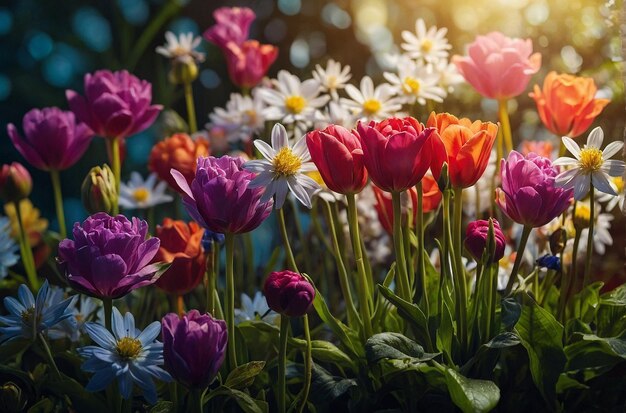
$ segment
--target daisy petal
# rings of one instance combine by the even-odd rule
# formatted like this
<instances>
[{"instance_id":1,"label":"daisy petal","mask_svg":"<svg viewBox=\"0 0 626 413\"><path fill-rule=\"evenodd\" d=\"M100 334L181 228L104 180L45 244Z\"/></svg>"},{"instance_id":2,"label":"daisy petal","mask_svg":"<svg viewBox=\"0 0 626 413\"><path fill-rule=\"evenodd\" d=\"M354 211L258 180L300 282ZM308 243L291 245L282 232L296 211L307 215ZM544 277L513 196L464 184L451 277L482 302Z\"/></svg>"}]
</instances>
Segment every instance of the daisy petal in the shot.
<instances>
[{"instance_id":1,"label":"daisy petal","mask_svg":"<svg viewBox=\"0 0 626 413\"><path fill-rule=\"evenodd\" d=\"M599 149L601 146L603 141L604 135L603 130L599 127L595 127L590 133L587 139L587 143L586 147L591 147Z\"/></svg>"},{"instance_id":2,"label":"daisy petal","mask_svg":"<svg viewBox=\"0 0 626 413\"><path fill-rule=\"evenodd\" d=\"M607 174L603 172L599 171L595 172L591 175L591 180L594 188L601 192L613 195L617 195L617 194L611 183Z\"/></svg>"},{"instance_id":3,"label":"daisy petal","mask_svg":"<svg viewBox=\"0 0 626 413\"><path fill-rule=\"evenodd\" d=\"M624 144L623 142L619 141L615 141L610 143L605 147L605 148L602 153L602 155L604 159L608 159L610 158L617 153L623 148Z\"/></svg>"},{"instance_id":4,"label":"daisy petal","mask_svg":"<svg viewBox=\"0 0 626 413\"><path fill-rule=\"evenodd\" d=\"M618 160L605 160L602 166L601 170L611 176L615 177L623 175L626 169L626 163L622 161Z\"/></svg>"},{"instance_id":5,"label":"daisy petal","mask_svg":"<svg viewBox=\"0 0 626 413\"><path fill-rule=\"evenodd\" d=\"M580 159L580 148L578 144L572 139L566 136L562 136L562 141L564 145L576 159Z\"/></svg>"}]
</instances>

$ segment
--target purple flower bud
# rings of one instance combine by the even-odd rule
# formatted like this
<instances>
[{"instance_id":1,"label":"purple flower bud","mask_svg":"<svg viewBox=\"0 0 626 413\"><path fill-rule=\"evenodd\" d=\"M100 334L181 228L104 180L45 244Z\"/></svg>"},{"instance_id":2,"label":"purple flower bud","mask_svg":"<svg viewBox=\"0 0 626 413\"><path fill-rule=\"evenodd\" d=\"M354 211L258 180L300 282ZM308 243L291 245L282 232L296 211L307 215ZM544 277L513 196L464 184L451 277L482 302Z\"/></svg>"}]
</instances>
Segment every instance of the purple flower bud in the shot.
<instances>
[{"instance_id":1,"label":"purple flower bud","mask_svg":"<svg viewBox=\"0 0 626 413\"><path fill-rule=\"evenodd\" d=\"M205 387L213 381L224 360L228 340L227 327L225 321L212 318L209 313L201 315L197 310L192 310L181 317L174 313L167 314L162 320L163 353L165 369L176 379L189 387L201 388Z\"/></svg>"},{"instance_id":2,"label":"purple flower bud","mask_svg":"<svg viewBox=\"0 0 626 413\"><path fill-rule=\"evenodd\" d=\"M215 10L213 14L216 24L205 31L203 35L206 40L225 50L229 41L237 45L241 45L244 41L248 39L250 25L256 17L255 13L250 8L244 7L222 7Z\"/></svg>"},{"instance_id":3,"label":"purple flower bud","mask_svg":"<svg viewBox=\"0 0 626 413\"><path fill-rule=\"evenodd\" d=\"M71 109L79 120L85 123L93 130L96 135L107 138L125 138L144 130L152 124L161 110L162 105L151 105L152 96L151 83L139 79L125 70L114 72L106 70L99 70L92 74L86 74L84 80L85 98L72 90L67 90L66 95Z\"/></svg>"},{"instance_id":4,"label":"purple flower bud","mask_svg":"<svg viewBox=\"0 0 626 413\"><path fill-rule=\"evenodd\" d=\"M74 240L66 239L59 244L59 261L67 276L69 284L80 292L99 298L119 298L137 288L152 284L158 279L154 276L158 268L157 264L149 265L159 248L160 242L158 238L146 239L148 225L145 221L134 218L130 222L123 214L114 217L102 212L89 217L82 223L75 223L73 229Z\"/></svg>"},{"instance_id":5,"label":"purple flower bud","mask_svg":"<svg viewBox=\"0 0 626 413\"><path fill-rule=\"evenodd\" d=\"M12 162L14 163L2 165L0 168L0 198L8 203L13 202L17 202L29 196L32 190L32 179L30 174L26 168L21 164L17 162Z\"/></svg>"},{"instance_id":6,"label":"purple flower bud","mask_svg":"<svg viewBox=\"0 0 626 413\"><path fill-rule=\"evenodd\" d=\"M39 169L46 170L64 170L75 164L87 150L94 132L84 123L77 122L73 113L68 111L63 111L55 107L40 109L33 109L26 114L23 119L24 138L19 134L16 127L12 124L7 125L8 135L16 148L29 163Z\"/></svg>"},{"instance_id":7,"label":"purple flower bud","mask_svg":"<svg viewBox=\"0 0 626 413\"><path fill-rule=\"evenodd\" d=\"M467 249L477 261L480 261L484 251L488 244L489 225L489 221L485 220L479 220L469 223L466 231L465 246ZM489 263L497 262L503 257L506 244L506 239L497 220L492 218L495 242L495 248L493 256L489 258Z\"/></svg>"},{"instance_id":8,"label":"purple flower bud","mask_svg":"<svg viewBox=\"0 0 626 413\"><path fill-rule=\"evenodd\" d=\"M183 203L190 216L208 230L219 233L243 233L251 231L260 225L271 213L273 201L260 202L261 195L265 192L263 188L249 188L250 181L255 178L255 174L242 169L243 159L238 157L223 156L219 158L211 157L198 157L195 177L190 186L179 171L172 169L171 173L181 190L183 197Z\"/></svg>"},{"instance_id":9,"label":"purple flower bud","mask_svg":"<svg viewBox=\"0 0 626 413\"><path fill-rule=\"evenodd\" d=\"M292 271L285 270L278 272L272 272L265 281L264 288L264 293L269 307L276 312L292 317L301 317L307 313L315 297L315 290L311 283L301 275Z\"/></svg>"}]
</instances>

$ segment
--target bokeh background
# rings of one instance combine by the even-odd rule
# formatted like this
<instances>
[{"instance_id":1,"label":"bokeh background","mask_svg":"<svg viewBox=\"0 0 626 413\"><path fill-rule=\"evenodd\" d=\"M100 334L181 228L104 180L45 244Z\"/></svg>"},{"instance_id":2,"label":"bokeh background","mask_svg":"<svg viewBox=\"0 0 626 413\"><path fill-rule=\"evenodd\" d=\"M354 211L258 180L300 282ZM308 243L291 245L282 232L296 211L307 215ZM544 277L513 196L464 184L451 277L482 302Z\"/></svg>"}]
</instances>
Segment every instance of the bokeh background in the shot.
<instances>
[{"instance_id":1,"label":"bokeh background","mask_svg":"<svg viewBox=\"0 0 626 413\"><path fill-rule=\"evenodd\" d=\"M6 123L21 123L22 115L34 107L58 106L66 110L65 89L82 90L83 74L102 68L127 69L153 84L154 101L185 113L182 92L167 83L168 61L154 52L155 47L163 43L165 31L201 33L213 23L212 11L220 6L246 6L252 8L258 16L251 29L251 37L279 46L280 54L270 71L271 77L280 69L286 69L306 79L315 65L333 58L351 66L355 83L365 74L381 81L387 54L398 50L401 30L414 30L416 18L423 18L429 26L447 27L453 54L463 54L465 45L477 35L497 30L514 37L529 37L543 58L542 68L530 84L541 83L549 70L593 76L602 94L613 100L597 121L611 138L621 139L625 115L621 46L619 31L621 2L592 0L341 0L267 0L245 1L169 0L93 0L89 1L5 0L0 8L0 163L22 159L12 146L6 133ZM217 48L204 42L200 48L208 54L194 88L199 125L205 123L212 108L224 104L230 92L235 91L228 79L222 55ZM86 216L79 200L79 185L91 166L105 162L104 143L96 138L84 159L70 170L62 172L67 218L70 223ZM443 103L445 110L459 115L496 121L496 102L483 99L468 86L462 86ZM541 127L532 100L523 94L512 107L512 127L517 140L546 138L550 135ZM154 142L164 137L158 122L152 128L129 139L125 175L135 169L145 174L147 157ZM56 225L48 175L32 169L35 185L32 199L55 229ZM617 216L613 226L614 246L609 253L611 272L622 272L624 249L624 219Z\"/></svg>"}]
</instances>

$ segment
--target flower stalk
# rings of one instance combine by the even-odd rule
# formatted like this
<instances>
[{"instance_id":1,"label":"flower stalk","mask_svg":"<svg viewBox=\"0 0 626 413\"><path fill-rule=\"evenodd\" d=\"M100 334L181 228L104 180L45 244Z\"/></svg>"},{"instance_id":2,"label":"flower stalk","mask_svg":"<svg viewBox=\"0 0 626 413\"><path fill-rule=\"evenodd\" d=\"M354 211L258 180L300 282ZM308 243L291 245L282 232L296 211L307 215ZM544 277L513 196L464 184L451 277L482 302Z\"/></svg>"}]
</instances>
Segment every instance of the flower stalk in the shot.
<instances>
[{"instance_id":1,"label":"flower stalk","mask_svg":"<svg viewBox=\"0 0 626 413\"><path fill-rule=\"evenodd\" d=\"M225 233L226 255L226 281L225 304L225 320L227 324L228 332L228 340L227 349L229 370L231 371L237 367L236 342L235 334L234 309L234 302L235 298L234 289L234 243L235 235L231 233Z\"/></svg>"},{"instance_id":2,"label":"flower stalk","mask_svg":"<svg viewBox=\"0 0 626 413\"><path fill-rule=\"evenodd\" d=\"M401 200L400 198L401 192L392 191L393 217L393 236L394 248L396 256L396 264L398 279L399 296L406 301L411 301L411 295L409 289L409 283L406 265L404 246L402 233L401 212Z\"/></svg>"},{"instance_id":3,"label":"flower stalk","mask_svg":"<svg viewBox=\"0 0 626 413\"><path fill-rule=\"evenodd\" d=\"M61 187L61 183L59 170L54 169L50 171L54 195L55 205L56 212L59 225L59 234L62 239L66 238L67 236L66 224L65 219L63 203L63 199Z\"/></svg>"},{"instance_id":4,"label":"flower stalk","mask_svg":"<svg viewBox=\"0 0 626 413\"><path fill-rule=\"evenodd\" d=\"M513 145L511 129L510 122L507 105L507 99L500 99L498 102L498 107L499 117L504 144L504 150L505 148L504 156L508 156L508 155L513 149ZM499 156L498 159L502 159Z\"/></svg>"},{"instance_id":5,"label":"flower stalk","mask_svg":"<svg viewBox=\"0 0 626 413\"><path fill-rule=\"evenodd\" d=\"M591 274L591 262L593 254L593 242L594 230L595 212L594 187L593 182L590 186L589 198L590 200L590 208L589 223L587 243L586 252L586 256L584 276L583 281L583 288L589 285ZM576 250L574 250L574 254L576 254Z\"/></svg>"},{"instance_id":6,"label":"flower stalk","mask_svg":"<svg viewBox=\"0 0 626 413\"><path fill-rule=\"evenodd\" d=\"M515 260L514 265L509 278L504 294L504 296L508 296L511 292L514 283L517 278L518 274L521 264L527 242L530 234L532 230L532 226L525 225L522 232L519 245L517 251Z\"/></svg>"},{"instance_id":7,"label":"flower stalk","mask_svg":"<svg viewBox=\"0 0 626 413\"><path fill-rule=\"evenodd\" d=\"M18 223L20 238L20 243L21 255L25 271L30 285L33 290L37 290L39 287L39 282L37 278L36 267L32 251L26 231L25 231L23 218L21 213L20 202L14 202L14 206Z\"/></svg>"},{"instance_id":8,"label":"flower stalk","mask_svg":"<svg viewBox=\"0 0 626 413\"><path fill-rule=\"evenodd\" d=\"M184 89L184 93L188 116L189 130L191 134L197 132L197 125L195 109L193 94L192 81L186 81L183 83Z\"/></svg>"},{"instance_id":9,"label":"flower stalk","mask_svg":"<svg viewBox=\"0 0 626 413\"><path fill-rule=\"evenodd\" d=\"M277 400L279 411L279 413L286 413L286 362L287 344L289 324L289 317L281 313L280 318L280 339L278 359L278 383Z\"/></svg>"}]
</instances>

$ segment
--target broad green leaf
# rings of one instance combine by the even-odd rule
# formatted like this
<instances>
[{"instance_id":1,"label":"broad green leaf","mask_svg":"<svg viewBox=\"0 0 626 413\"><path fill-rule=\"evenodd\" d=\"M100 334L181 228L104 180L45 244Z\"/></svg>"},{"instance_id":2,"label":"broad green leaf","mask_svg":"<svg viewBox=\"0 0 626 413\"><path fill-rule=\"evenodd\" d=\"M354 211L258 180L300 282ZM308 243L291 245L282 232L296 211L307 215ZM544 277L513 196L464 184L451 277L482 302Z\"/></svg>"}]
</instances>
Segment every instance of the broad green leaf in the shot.
<instances>
[{"instance_id":1,"label":"broad green leaf","mask_svg":"<svg viewBox=\"0 0 626 413\"><path fill-rule=\"evenodd\" d=\"M594 320L598 308L600 304L600 289L605 285L601 282L596 282L589 285L573 297L573 307L576 312L576 317L586 323L589 323Z\"/></svg>"},{"instance_id":2,"label":"broad green leaf","mask_svg":"<svg viewBox=\"0 0 626 413\"><path fill-rule=\"evenodd\" d=\"M246 393L242 392L242 391L222 386L210 392L205 397L204 402L206 402L213 398L223 396L230 400L235 401L244 413L268 413L269 407L266 401L260 400L256 400Z\"/></svg>"},{"instance_id":3,"label":"broad green leaf","mask_svg":"<svg viewBox=\"0 0 626 413\"><path fill-rule=\"evenodd\" d=\"M365 345L366 356L369 363L374 363L383 358L394 359L421 359L424 355L424 348L412 340L401 334L392 332L376 334L368 339Z\"/></svg>"},{"instance_id":4,"label":"broad green leaf","mask_svg":"<svg viewBox=\"0 0 626 413\"><path fill-rule=\"evenodd\" d=\"M521 315L515 327L516 331L528 353L530 364L531 375L535 384L538 388L546 401L551 405L555 403L556 397L556 383L565 366L566 360L562 345L563 327L549 312L541 307L533 300L527 297L526 302L522 307Z\"/></svg>"},{"instance_id":5,"label":"broad green leaf","mask_svg":"<svg viewBox=\"0 0 626 413\"><path fill-rule=\"evenodd\" d=\"M55 406L53 402L48 398L43 398L36 403L28 409L28 413L52 413L54 410Z\"/></svg>"},{"instance_id":6,"label":"broad green leaf","mask_svg":"<svg viewBox=\"0 0 626 413\"><path fill-rule=\"evenodd\" d=\"M68 397L71 401L73 406L77 411L95 413L101 412L105 413L109 410L107 406L97 393L90 393L77 381L63 374L61 380L59 380L52 376L48 376L47 380L44 382L43 387L49 391L58 395L63 395Z\"/></svg>"},{"instance_id":7,"label":"broad green leaf","mask_svg":"<svg viewBox=\"0 0 626 413\"><path fill-rule=\"evenodd\" d=\"M623 285L608 293L602 296L596 317L597 331L598 336L607 337L620 335L626 328L626 284Z\"/></svg>"},{"instance_id":8,"label":"broad green leaf","mask_svg":"<svg viewBox=\"0 0 626 413\"><path fill-rule=\"evenodd\" d=\"M557 383L557 394L561 394L568 390L572 389L583 390L589 389L589 387L583 384L571 377L564 373L559 376Z\"/></svg>"},{"instance_id":9,"label":"broad green leaf","mask_svg":"<svg viewBox=\"0 0 626 413\"><path fill-rule=\"evenodd\" d=\"M565 352L568 358L567 371L574 371L588 369L596 369L604 367L610 367L626 359L626 331L620 337L602 338L592 334L577 334L579 340L570 345L565 348Z\"/></svg>"},{"instance_id":10,"label":"broad green leaf","mask_svg":"<svg viewBox=\"0 0 626 413\"><path fill-rule=\"evenodd\" d=\"M345 353L330 342L323 340L312 340L311 343L313 359L324 362L330 362L343 367L348 367L354 369L354 361ZM300 350L304 351L306 347L306 342L305 340L289 337L289 343Z\"/></svg>"},{"instance_id":11,"label":"broad green leaf","mask_svg":"<svg viewBox=\"0 0 626 413\"><path fill-rule=\"evenodd\" d=\"M445 372L446 382L453 403L465 413L479 413L488 412L494 408L498 403L500 399L500 390L493 381L469 379L452 369L448 368Z\"/></svg>"},{"instance_id":12,"label":"broad green leaf","mask_svg":"<svg viewBox=\"0 0 626 413\"><path fill-rule=\"evenodd\" d=\"M505 330L512 330L518 321L521 315L522 310L520 305L515 299L511 298L507 298L501 301L501 322Z\"/></svg>"},{"instance_id":13,"label":"broad green leaf","mask_svg":"<svg viewBox=\"0 0 626 413\"><path fill-rule=\"evenodd\" d=\"M396 295L389 289L379 284L378 286L383 296L393 304L397 309L399 315L409 323L413 330L417 339L424 344L429 343L430 339L428 324L426 317L420 308L414 304L406 301Z\"/></svg>"},{"instance_id":14,"label":"broad green leaf","mask_svg":"<svg viewBox=\"0 0 626 413\"><path fill-rule=\"evenodd\" d=\"M356 380L339 377L335 377L326 370L317 364L314 364L311 385L311 392L310 397L313 402L318 403L329 403L345 394L347 392L352 388L357 386Z\"/></svg>"},{"instance_id":15,"label":"broad green leaf","mask_svg":"<svg viewBox=\"0 0 626 413\"><path fill-rule=\"evenodd\" d=\"M265 365L265 361L253 361L246 364L239 366L230 372L224 384L228 388L241 390L247 388L253 383L255 378L263 369Z\"/></svg>"},{"instance_id":16,"label":"broad green leaf","mask_svg":"<svg viewBox=\"0 0 626 413\"><path fill-rule=\"evenodd\" d=\"M496 349L510 347L520 344L520 339L515 333L511 332L503 332L495 337L484 345L487 347Z\"/></svg>"},{"instance_id":17,"label":"broad green leaf","mask_svg":"<svg viewBox=\"0 0 626 413\"><path fill-rule=\"evenodd\" d=\"M160 400L162 401L158 401L150 410L150 413L175 413L176 409L174 403L170 401Z\"/></svg>"}]
</instances>

